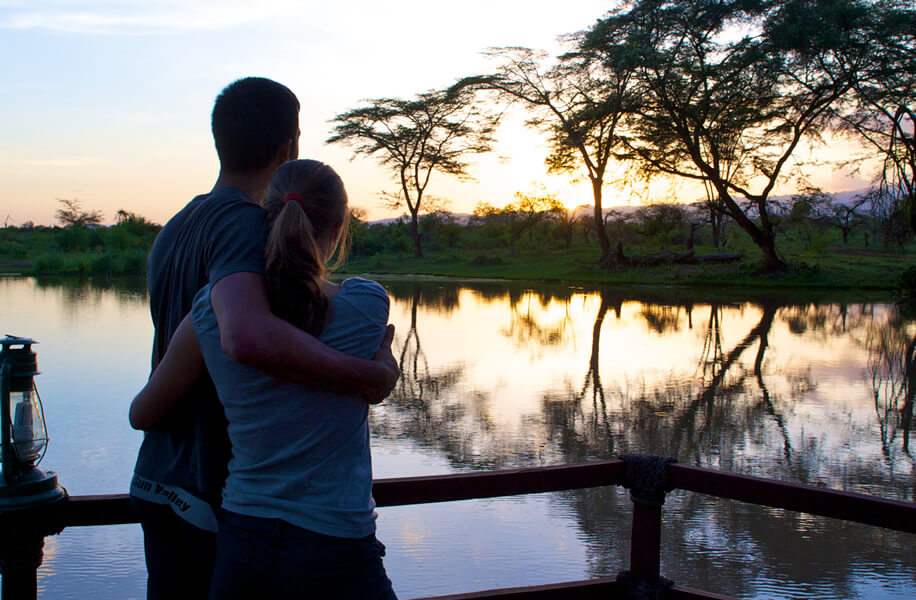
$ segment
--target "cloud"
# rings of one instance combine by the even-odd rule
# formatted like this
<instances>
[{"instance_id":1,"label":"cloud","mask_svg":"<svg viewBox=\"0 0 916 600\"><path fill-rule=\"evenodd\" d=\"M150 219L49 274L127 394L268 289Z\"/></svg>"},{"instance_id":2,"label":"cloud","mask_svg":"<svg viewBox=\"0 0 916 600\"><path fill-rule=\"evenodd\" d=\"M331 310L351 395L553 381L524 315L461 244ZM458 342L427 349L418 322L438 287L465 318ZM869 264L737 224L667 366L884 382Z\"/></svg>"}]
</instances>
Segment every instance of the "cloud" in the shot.
<instances>
[{"instance_id":1,"label":"cloud","mask_svg":"<svg viewBox=\"0 0 916 600\"><path fill-rule=\"evenodd\" d=\"M90 157L81 157L77 158L59 158L37 159L26 159L11 161L23 166L33 167L54 168L80 168L98 165L103 163L101 159Z\"/></svg>"},{"instance_id":2,"label":"cloud","mask_svg":"<svg viewBox=\"0 0 916 600\"><path fill-rule=\"evenodd\" d=\"M0 28L20 30L43 30L57 32L100 35L160 35L226 29L301 11L303 6L293 0L260 0L254 3L247 0L197 0L193 3L182 0L101 0L94 2L74 0L45 0L40 3L11 0L0 0Z\"/></svg>"}]
</instances>

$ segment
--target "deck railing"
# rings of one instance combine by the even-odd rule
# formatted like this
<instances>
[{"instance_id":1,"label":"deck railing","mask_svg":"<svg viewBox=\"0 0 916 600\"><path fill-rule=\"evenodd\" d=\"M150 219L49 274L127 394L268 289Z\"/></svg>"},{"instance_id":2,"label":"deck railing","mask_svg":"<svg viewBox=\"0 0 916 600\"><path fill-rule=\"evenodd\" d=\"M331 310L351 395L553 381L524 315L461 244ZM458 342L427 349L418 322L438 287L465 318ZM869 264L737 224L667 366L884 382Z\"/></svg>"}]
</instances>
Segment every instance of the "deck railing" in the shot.
<instances>
[{"instance_id":1,"label":"deck railing","mask_svg":"<svg viewBox=\"0 0 916 600\"><path fill-rule=\"evenodd\" d=\"M633 505L629 570L612 577L544 585L439 596L435 600L481 600L486 599L523 600L641 598L728 600L726 596L680 586L660 576L662 509L666 493L677 489L787 510L857 522L916 534L916 503L893 500L689 466L652 456L628 455L618 459L559 466L375 480L372 492L379 507L432 503L616 485L628 487ZM2 576L2 598L10 600L36 597L36 571L41 560L42 537L58 533L67 527L128 524L139 522L125 494L116 495L72 496L55 504L0 513L0 572Z\"/></svg>"}]
</instances>

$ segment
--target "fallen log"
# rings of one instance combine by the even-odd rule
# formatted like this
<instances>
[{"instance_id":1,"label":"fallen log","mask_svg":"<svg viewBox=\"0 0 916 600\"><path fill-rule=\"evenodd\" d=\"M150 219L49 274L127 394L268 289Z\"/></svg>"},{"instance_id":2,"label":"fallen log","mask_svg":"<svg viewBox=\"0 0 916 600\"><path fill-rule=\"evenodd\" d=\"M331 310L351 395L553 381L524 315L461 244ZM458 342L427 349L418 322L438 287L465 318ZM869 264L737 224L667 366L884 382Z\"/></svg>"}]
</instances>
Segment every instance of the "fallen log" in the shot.
<instances>
[{"instance_id":1,"label":"fallen log","mask_svg":"<svg viewBox=\"0 0 916 600\"><path fill-rule=\"evenodd\" d=\"M639 266L655 266L663 264L678 263L683 263L693 258L695 250L691 249L681 253L677 253L665 252L640 256L629 257L631 264Z\"/></svg>"},{"instance_id":2,"label":"fallen log","mask_svg":"<svg viewBox=\"0 0 916 600\"><path fill-rule=\"evenodd\" d=\"M681 253L664 252L640 256L618 257L618 264L628 264L634 266L656 266L666 264L718 264L739 261L744 257L742 252L695 255L695 250L691 249Z\"/></svg>"},{"instance_id":3,"label":"fallen log","mask_svg":"<svg viewBox=\"0 0 916 600\"><path fill-rule=\"evenodd\" d=\"M743 257L743 252L734 252L732 253L724 253L700 255L693 256L689 262L691 263L716 264L740 261Z\"/></svg>"}]
</instances>

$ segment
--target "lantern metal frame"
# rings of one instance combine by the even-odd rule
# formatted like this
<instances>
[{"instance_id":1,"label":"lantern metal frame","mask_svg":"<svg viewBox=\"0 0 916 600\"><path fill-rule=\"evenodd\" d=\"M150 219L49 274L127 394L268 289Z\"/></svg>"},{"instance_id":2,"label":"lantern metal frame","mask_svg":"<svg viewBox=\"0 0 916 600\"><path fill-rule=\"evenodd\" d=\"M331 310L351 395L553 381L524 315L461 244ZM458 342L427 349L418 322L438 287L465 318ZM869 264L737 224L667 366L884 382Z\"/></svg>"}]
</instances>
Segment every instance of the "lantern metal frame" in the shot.
<instances>
[{"instance_id":1,"label":"lantern metal frame","mask_svg":"<svg viewBox=\"0 0 916 600\"><path fill-rule=\"evenodd\" d=\"M58 485L57 476L52 470L46 472L37 467L46 450L48 438L43 409L33 377L41 372L37 370L37 357L30 347L37 342L28 338L8 336L0 340L0 446L2 450L2 476L0 480L0 510L51 503L66 497L66 490ZM35 460L22 460L12 435L11 394L27 390L34 393L45 437L40 456Z\"/></svg>"}]
</instances>

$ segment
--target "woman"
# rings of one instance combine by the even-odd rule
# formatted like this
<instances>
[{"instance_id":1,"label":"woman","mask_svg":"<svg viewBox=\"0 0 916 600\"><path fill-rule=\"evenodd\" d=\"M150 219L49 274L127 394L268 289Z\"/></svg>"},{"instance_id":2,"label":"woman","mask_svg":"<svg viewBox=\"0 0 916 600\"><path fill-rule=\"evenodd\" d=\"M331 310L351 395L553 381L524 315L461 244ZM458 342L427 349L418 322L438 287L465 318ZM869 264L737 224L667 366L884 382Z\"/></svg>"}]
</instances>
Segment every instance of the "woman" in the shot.
<instances>
[{"instance_id":1,"label":"woman","mask_svg":"<svg viewBox=\"0 0 916 600\"><path fill-rule=\"evenodd\" d=\"M164 359L130 407L131 424L138 429L152 426L176 400L174 390L194 379L205 361L225 410L232 449L217 538L217 555L210 591L210 598L290 597L391 599L395 597L381 561L385 548L376 540L367 405L360 397L325 392L276 380L234 361L223 352L207 286L197 294L190 314L177 330ZM299 160L282 165L271 181L264 204L269 230L265 251L267 286L273 312L341 351L367 358L374 356L386 332L389 302L385 290L375 282L353 277L339 285L329 282L325 265L336 252L339 264L343 257L341 241L346 239L349 214L344 184L330 167L313 160Z\"/></svg>"}]
</instances>

